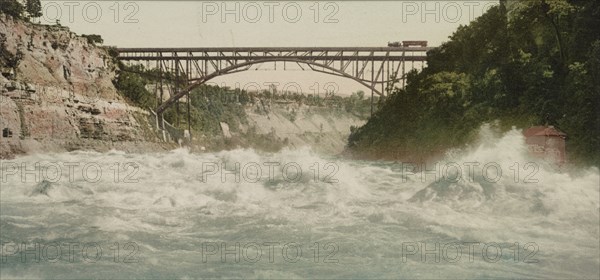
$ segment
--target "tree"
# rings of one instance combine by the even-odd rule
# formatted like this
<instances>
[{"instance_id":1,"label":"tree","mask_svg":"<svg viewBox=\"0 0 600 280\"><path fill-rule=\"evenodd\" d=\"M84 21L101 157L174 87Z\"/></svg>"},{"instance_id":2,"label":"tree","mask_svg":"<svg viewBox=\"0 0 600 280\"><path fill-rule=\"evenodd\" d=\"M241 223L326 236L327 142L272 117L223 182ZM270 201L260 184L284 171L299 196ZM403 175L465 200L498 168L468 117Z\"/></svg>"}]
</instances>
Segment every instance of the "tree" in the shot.
<instances>
[{"instance_id":1,"label":"tree","mask_svg":"<svg viewBox=\"0 0 600 280\"><path fill-rule=\"evenodd\" d=\"M522 10L518 11L523 15L531 16L535 14L541 15L551 25L559 53L561 62L564 64L566 60L567 53L564 42L563 35L564 30L562 22L567 20L570 15L577 11L576 7L567 0L532 0L530 1L523 1L524 4L519 8ZM529 18L530 22L531 18Z\"/></svg>"},{"instance_id":2,"label":"tree","mask_svg":"<svg viewBox=\"0 0 600 280\"><path fill-rule=\"evenodd\" d=\"M157 103L155 96L146 89L146 85L150 82L149 81L137 73L143 73L145 69L141 66L132 66L125 69L121 72L120 72L115 82L116 88L128 99L134 104L143 108L153 108Z\"/></svg>"},{"instance_id":3,"label":"tree","mask_svg":"<svg viewBox=\"0 0 600 280\"><path fill-rule=\"evenodd\" d=\"M356 92L357 96L359 100L363 100L365 94L364 91L360 90Z\"/></svg>"},{"instance_id":4,"label":"tree","mask_svg":"<svg viewBox=\"0 0 600 280\"><path fill-rule=\"evenodd\" d=\"M40 0L26 0L26 10L30 18L38 18L42 16L42 6Z\"/></svg>"},{"instance_id":5,"label":"tree","mask_svg":"<svg viewBox=\"0 0 600 280\"><path fill-rule=\"evenodd\" d=\"M24 9L23 5L18 2L19 1L13 0L0 0L0 13L3 13L11 16L15 18L21 19L23 15Z\"/></svg>"},{"instance_id":6,"label":"tree","mask_svg":"<svg viewBox=\"0 0 600 280\"><path fill-rule=\"evenodd\" d=\"M87 39L88 43L95 45L97 44L101 44L104 42L102 37L99 35L95 34L92 34L88 35L80 35L83 37Z\"/></svg>"}]
</instances>

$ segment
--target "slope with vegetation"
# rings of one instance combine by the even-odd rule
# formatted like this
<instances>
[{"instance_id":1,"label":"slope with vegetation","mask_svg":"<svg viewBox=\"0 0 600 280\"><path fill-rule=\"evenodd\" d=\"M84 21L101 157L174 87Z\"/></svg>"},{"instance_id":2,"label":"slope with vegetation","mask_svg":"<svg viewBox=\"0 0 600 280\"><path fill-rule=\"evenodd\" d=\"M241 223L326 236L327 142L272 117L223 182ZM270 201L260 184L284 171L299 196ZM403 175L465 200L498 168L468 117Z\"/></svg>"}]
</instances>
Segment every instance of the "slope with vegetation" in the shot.
<instances>
[{"instance_id":1,"label":"slope with vegetation","mask_svg":"<svg viewBox=\"0 0 600 280\"><path fill-rule=\"evenodd\" d=\"M363 124L370 111L370 104L361 90L347 97L331 94L324 96L306 95L294 92L278 92L276 88L259 92L248 92L244 90L208 85L202 85L189 93L189 107L187 97L182 98L179 102L168 108L163 114L164 119L180 131L171 136L178 138L183 136L182 130L190 130L194 140L189 144L192 148L196 146L204 147L210 150L217 150L241 147L250 147L262 150L275 151L288 146L310 145L326 153L339 153L343 148L351 127ZM160 73L155 69L146 69L141 65L128 66L120 64L120 71L114 82L117 89L133 105L147 109L157 108L162 86L162 95L165 100L174 89L174 82L178 79L171 74L162 74L165 78L160 82ZM229 132L223 133L222 123L227 124ZM230 133L232 137L223 137ZM324 145L329 146L320 149Z\"/></svg>"},{"instance_id":2,"label":"slope with vegetation","mask_svg":"<svg viewBox=\"0 0 600 280\"><path fill-rule=\"evenodd\" d=\"M600 155L597 150L600 145L600 27L600 2L583 0L532 0L523 2L504 1L467 26L462 26L451 36L449 41L428 53L428 67L420 73L410 73L407 88L396 89L380 110L363 126L353 132L349 138L348 151L358 157L397 159L425 158L450 148L459 147L473 140L479 127L484 123L496 123L501 130L514 126L525 128L532 125L554 125L568 134L567 148L572 161L600 165Z\"/></svg>"}]
</instances>

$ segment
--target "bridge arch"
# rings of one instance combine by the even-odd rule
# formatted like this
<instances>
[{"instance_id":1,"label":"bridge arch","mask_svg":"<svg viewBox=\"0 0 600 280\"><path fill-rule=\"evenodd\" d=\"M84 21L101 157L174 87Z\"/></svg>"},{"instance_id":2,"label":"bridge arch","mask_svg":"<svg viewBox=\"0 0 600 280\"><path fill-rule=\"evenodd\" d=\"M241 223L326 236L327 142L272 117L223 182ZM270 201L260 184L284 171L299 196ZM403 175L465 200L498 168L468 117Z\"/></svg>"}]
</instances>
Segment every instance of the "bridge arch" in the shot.
<instances>
[{"instance_id":1,"label":"bridge arch","mask_svg":"<svg viewBox=\"0 0 600 280\"><path fill-rule=\"evenodd\" d=\"M193 90L199 87L209 81L217 77L249 70L240 70L240 68L249 67L258 64L273 62L294 62L300 64L319 67L331 71L331 73L324 71L318 71L311 67L311 70L322 73L351 79L372 90L376 94L383 96L383 93L376 88L375 83L368 84L366 80L358 78L336 68L320 63L313 61L309 61L296 58L263 58L265 59L260 59L248 61L232 65L228 67L214 71L214 72L195 79L191 79L192 83L182 89L156 108L156 113L161 114L168 108L174 104L175 102L183 97Z\"/></svg>"}]
</instances>

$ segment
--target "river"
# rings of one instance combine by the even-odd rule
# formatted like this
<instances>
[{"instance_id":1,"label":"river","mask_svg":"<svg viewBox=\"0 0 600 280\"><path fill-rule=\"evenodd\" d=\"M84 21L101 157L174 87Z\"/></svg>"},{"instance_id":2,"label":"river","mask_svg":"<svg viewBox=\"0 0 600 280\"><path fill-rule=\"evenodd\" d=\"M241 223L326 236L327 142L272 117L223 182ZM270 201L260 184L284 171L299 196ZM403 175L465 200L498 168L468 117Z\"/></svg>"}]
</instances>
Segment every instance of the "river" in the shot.
<instances>
[{"instance_id":1,"label":"river","mask_svg":"<svg viewBox=\"0 0 600 280\"><path fill-rule=\"evenodd\" d=\"M531 163L520 131L511 131L498 137L488 136L478 145L447 156L439 165L426 166L426 171L416 171L410 163L357 161L317 155L307 148L270 153L242 150L195 154L182 149L161 153L131 154L115 151L104 153L78 151L66 153L29 155L2 161L2 184L0 190L0 239L2 243L1 278L71 279L92 278L266 278L289 279L309 278L362 279L406 278L415 279L458 278L593 278L599 277L600 179L598 168L558 172L544 164Z\"/></svg>"}]
</instances>

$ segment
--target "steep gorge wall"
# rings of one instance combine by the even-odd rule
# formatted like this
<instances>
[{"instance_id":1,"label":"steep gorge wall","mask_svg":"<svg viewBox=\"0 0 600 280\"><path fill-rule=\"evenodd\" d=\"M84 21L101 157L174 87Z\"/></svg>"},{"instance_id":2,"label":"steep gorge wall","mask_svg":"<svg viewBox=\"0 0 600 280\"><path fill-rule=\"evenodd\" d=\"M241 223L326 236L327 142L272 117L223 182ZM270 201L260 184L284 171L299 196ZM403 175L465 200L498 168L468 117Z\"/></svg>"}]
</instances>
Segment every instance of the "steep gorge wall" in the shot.
<instances>
[{"instance_id":1,"label":"steep gorge wall","mask_svg":"<svg viewBox=\"0 0 600 280\"><path fill-rule=\"evenodd\" d=\"M257 133L262 134L271 134L277 138L283 140L286 145L292 148L298 148L306 146L310 147L315 151L324 154L334 155L339 154L345 149L351 126L358 127L364 125L365 121L357 116L341 108L333 107L322 107L294 104L274 104L265 109L261 105L246 109L246 113L249 124L241 129L255 128Z\"/></svg>"},{"instance_id":2,"label":"steep gorge wall","mask_svg":"<svg viewBox=\"0 0 600 280\"><path fill-rule=\"evenodd\" d=\"M37 25L13 19L0 13L0 42L2 42L0 64L0 130L6 131L0 137L0 158L7 158L19 153L41 151L58 151L78 149L106 150L113 148L125 150L141 149L139 142L152 143L159 141L148 120L148 112L129 105L125 101L117 92L112 82L114 78L116 66L106 50L97 47L63 27ZM6 137L8 132L12 132L12 137Z\"/></svg>"}]
</instances>

